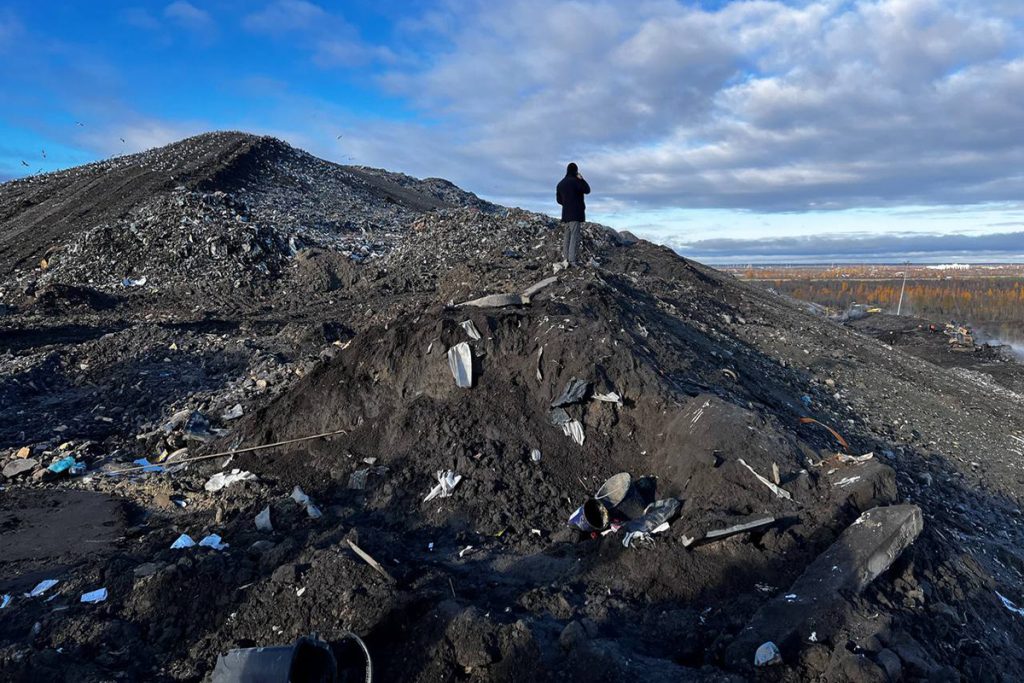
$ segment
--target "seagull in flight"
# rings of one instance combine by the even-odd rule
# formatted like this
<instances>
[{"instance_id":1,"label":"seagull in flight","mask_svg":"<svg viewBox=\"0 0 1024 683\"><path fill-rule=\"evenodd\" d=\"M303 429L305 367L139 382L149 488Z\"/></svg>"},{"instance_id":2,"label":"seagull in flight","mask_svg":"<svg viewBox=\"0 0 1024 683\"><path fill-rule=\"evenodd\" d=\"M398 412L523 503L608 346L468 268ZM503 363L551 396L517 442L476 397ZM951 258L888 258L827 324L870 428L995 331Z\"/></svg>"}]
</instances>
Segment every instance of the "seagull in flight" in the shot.
<instances>
[{"instance_id":1,"label":"seagull in flight","mask_svg":"<svg viewBox=\"0 0 1024 683\"><path fill-rule=\"evenodd\" d=\"M45 159L46 159L46 151L44 148L42 151L42 158Z\"/></svg>"},{"instance_id":2,"label":"seagull in flight","mask_svg":"<svg viewBox=\"0 0 1024 683\"><path fill-rule=\"evenodd\" d=\"M126 142L124 138L122 137L120 138L119 138L122 143L125 143Z\"/></svg>"},{"instance_id":3,"label":"seagull in flight","mask_svg":"<svg viewBox=\"0 0 1024 683\"><path fill-rule=\"evenodd\" d=\"M339 134L336 138L338 140L340 140L343 136Z\"/></svg>"},{"instance_id":4,"label":"seagull in flight","mask_svg":"<svg viewBox=\"0 0 1024 683\"><path fill-rule=\"evenodd\" d=\"M85 124L81 122L76 121L76 125L80 127L84 127Z\"/></svg>"}]
</instances>

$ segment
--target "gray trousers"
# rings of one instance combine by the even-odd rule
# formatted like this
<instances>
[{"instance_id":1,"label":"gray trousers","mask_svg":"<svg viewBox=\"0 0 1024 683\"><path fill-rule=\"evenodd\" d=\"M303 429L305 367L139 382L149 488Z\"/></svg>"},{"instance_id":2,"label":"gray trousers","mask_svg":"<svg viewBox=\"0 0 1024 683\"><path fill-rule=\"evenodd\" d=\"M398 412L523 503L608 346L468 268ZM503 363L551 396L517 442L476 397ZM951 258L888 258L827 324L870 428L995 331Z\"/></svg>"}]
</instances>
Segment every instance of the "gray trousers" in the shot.
<instances>
[{"instance_id":1,"label":"gray trousers","mask_svg":"<svg viewBox=\"0 0 1024 683\"><path fill-rule=\"evenodd\" d=\"M572 265L577 265L581 236L581 222L577 221L571 221L565 223L562 254L563 260Z\"/></svg>"}]
</instances>

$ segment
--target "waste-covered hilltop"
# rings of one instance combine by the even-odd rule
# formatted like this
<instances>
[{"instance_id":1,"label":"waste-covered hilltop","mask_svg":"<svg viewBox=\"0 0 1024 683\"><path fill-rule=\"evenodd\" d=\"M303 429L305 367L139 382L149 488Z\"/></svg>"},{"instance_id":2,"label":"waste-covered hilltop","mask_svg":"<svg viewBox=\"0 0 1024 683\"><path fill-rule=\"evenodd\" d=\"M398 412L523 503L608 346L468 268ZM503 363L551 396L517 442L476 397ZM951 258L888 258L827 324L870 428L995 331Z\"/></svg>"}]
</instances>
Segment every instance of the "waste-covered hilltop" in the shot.
<instances>
[{"instance_id":1,"label":"waste-covered hilltop","mask_svg":"<svg viewBox=\"0 0 1024 683\"><path fill-rule=\"evenodd\" d=\"M414 205L378 256L354 260L345 241L328 239L341 219L326 203L287 227L266 218L275 235L310 226L321 241L268 267L266 291L246 290L249 303L205 316L188 300L146 284L94 291L104 305L70 304L56 294L1 317L7 379L1 381L0 442L5 491L0 499L0 593L12 596L0 618L0 670L10 679L197 680L212 675L220 655L245 656L246 648L288 644L316 632L343 666L362 667L349 633L365 642L378 680L787 681L1013 680L1024 676L1019 458L1024 447L1024 419L1011 365L1000 362L998 379L983 365L946 369L626 233L587 224L581 268L561 268L559 225L541 214L482 206L440 182L443 206ZM288 159L264 165L258 182L223 181L224 200L256 207L255 197L287 192ZM126 321L123 310L143 310L123 292L143 291L159 315ZM216 255L200 252L193 267L217 264ZM104 588L102 602L80 601Z\"/></svg>"},{"instance_id":2,"label":"waste-covered hilltop","mask_svg":"<svg viewBox=\"0 0 1024 683\"><path fill-rule=\"evenodd\" d=\"M32 305L31 296L48 287L71 286L136 298L157 291L161 302L169 297L202 300L210 310L230 305L225 299L237 299L236 306L264 293L299 252L325 247L356 263L384 255L416 215L441 208L470 206L487 212L498 208L440 179L419 180L382 170L332 164L275 139L239 133L209 133L135 155L118 157L77 168L18 180L0 186L0 267L14 275L3 292L4 304Z\"/></svg>"}]
</instances>

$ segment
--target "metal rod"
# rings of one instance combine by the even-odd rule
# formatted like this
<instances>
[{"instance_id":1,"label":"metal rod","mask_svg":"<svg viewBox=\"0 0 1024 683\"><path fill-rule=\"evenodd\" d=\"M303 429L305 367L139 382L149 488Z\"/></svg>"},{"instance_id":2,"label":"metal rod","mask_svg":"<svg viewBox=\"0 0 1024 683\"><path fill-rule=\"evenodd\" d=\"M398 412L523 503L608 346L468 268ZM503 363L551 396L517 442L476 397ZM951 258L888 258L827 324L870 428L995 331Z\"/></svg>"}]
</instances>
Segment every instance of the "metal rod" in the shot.
<instances>
[{"instance_id":1,"label":"metal rod","mask_svg":"<svg viewBox=\"0 0 1024 683\"><path fill-rule=\"evenodd\" d=\"M206 455L192 457L174 461L171 465L180 464L228 456L270 448L346 433L346 430L341 429L314 435L296 438L263 445L244 448ZM155 464L150 464L101 473L107 475L111 475L150 469L161 465Z\"/></svg>"},{"instance_id":2,"label":"metal rod","mask_svg":"<svg viewBox=\"0 0 1024 683\"><path fill-rule=\"evenodd\" d=\"M905 266L903 276L903 281L899 301L898 303L897 316L901 315L902 301L903 301L908 269L909 269L909 261Z\"/></svg>"}]
</instances>

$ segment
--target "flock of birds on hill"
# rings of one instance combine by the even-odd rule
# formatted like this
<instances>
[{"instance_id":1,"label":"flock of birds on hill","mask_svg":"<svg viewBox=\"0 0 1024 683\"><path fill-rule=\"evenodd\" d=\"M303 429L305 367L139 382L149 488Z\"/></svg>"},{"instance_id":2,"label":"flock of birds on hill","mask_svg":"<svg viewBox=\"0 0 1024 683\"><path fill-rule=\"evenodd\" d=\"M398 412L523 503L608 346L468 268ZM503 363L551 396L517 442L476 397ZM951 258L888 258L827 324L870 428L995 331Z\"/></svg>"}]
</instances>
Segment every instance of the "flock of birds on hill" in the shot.
<instances>
[{"instance_id":1,"label":"flock of birds on hill","mask_svg":"<svg viewBox=\"0 0 1024 683\"><path fill-rule=\"evenodd\" d=\"M22 158L21 163L22 167L31 167L31 164ZM41 149L41 156L44 161L48 157L45 149ZM34 175L44 172L42 168L37 168L33 174ZM127 144L125 138L119 136L119 139L122 145ZM84 122L76 121L76 126L81 127L85 126ZM336 136L336 141L342 140L340 139L344 136L340 134ZM348 161L354 161L354 157L348 156Z\"/></svg>"}]
</instances>

